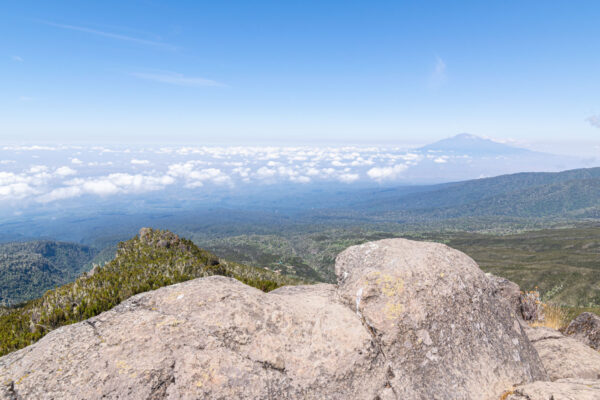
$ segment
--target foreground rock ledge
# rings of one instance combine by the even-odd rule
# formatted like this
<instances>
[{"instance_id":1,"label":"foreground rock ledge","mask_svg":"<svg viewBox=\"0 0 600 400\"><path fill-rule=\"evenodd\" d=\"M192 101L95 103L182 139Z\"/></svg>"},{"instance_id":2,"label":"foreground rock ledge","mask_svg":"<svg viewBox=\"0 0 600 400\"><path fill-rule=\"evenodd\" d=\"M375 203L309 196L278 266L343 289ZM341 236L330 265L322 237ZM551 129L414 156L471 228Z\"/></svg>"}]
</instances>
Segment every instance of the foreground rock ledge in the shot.
<instances>
[{"instance_id":1,"label":"foreground rock ledge","mask_svg":"<svg viewBox=\"0 0 600 400\"><path fill-rule=\"evenodd\" d=\"M135 296L113 309L89 320L53 331L37 343L0 359L0 398L73 399L140 399L349 399L497 399L507 387L547 378L538 357L509 308L496 298L493 284L469 257L444 245L391 239L351 247L339 255L336 264L339 284L287 287L266 294L232 279L221 277L202 278Z\"/></svg>"}]
</instances>

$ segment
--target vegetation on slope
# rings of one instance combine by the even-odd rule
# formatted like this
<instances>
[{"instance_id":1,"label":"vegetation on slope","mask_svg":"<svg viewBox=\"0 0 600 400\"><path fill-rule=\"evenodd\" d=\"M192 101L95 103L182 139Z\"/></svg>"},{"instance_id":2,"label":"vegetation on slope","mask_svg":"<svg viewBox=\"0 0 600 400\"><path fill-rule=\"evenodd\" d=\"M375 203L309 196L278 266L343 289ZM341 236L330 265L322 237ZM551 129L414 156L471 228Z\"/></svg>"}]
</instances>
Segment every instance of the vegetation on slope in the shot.
<instances>
[{"instance_id":1,"label":"vegetation on slope","mask_svg":"<svg viewBox=\"0 0 600 400\"><path fill-rule=\"evenodd\" d=\"M524 290L533 290L537 287L545 301L562 305L583 307L600 305L600 225L589 225L570 228L537 230L504 235L478 233L459 231L441 231L426 233L409 233L402 231L375 231L367 229L331 229L315 233L283 235L244 235L226 238L208 239L196 238L199 244L224 257L252 265L265 265L275 269L283 259L282 273L296 272L299 277L304 269L292 269L286 266L293 266L295 259L314 270L327 282L335 282L334 267L336 255L348 246L391 237L404 237L416 240L425 240L441 242L465 252L475 260L483 270L516 282Z\"/></svg>"},{"instance_id":2,"label":"vegetation on slope","mask_svg":"<svg viewBox=\"0 0 600 400\"><path fill-rule=\"evenodd\" d=\"M222 275L232 277L264 291L269 291L286 284L297 284L302 282L264 269L244 266L236 263L221 260L209 252L200 249L189 240L183 239L170 232L143 228L138 236L128 241L119 244L115 259L102 266L97 266L73 282L47 292L41 298L31 301L20 307L2 310L0 317L0 355L22 348L38 340L48 332L58 327L87 319L111 308L133 295L191 279L213 275Z\"/></svg>"},{"instance_id":3,"label":"vegetation on slope","mask_svg":"<svg viewBox=\"0 0 600 400\"><path fill-rule=\"evenodd\" d=\"M0 244L0 304L8 306L24 302L42 295L45 291L74 280L78 276L86 269L91 268L90 262L96 254L96 250L90 247L73 243L66 243L51 241L33 241L27 242Z\"/></svg>"}]
</instances>

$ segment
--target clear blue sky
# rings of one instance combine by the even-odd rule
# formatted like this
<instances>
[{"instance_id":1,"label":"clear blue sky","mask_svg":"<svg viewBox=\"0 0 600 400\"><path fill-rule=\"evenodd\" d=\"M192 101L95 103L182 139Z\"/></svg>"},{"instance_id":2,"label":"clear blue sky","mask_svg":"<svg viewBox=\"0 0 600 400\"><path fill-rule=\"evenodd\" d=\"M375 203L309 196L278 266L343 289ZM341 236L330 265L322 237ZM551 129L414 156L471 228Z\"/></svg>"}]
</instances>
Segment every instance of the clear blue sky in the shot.
<instances>
[{"instance_id":1,"label":"clear blue sky","mask_svg":"<svg viewBox=\"0 0 600 400\"><path fill-rule=\"evenodd\" d=\"M392 1L296 1L147 1L4 1L0 15L0 136L6 141L170 141L199 143L308 142L356 143L373 142L423 143L463 132L496 138L532 142L598 142L600 129L600 1Z\"/></svg>"}]
</instances>

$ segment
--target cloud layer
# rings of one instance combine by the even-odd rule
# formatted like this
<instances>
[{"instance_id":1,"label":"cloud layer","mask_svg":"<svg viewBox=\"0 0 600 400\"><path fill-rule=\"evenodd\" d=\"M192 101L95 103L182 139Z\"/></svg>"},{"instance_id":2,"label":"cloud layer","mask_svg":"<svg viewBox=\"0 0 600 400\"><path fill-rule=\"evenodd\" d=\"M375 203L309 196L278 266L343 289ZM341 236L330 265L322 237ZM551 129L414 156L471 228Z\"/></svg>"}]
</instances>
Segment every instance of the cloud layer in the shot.
<instances>
[{"instance_id":1,"label":"cloud layer","mask_svg":"<svg viewBox=\"0 0 600 400\"><path fill-rule=\"evenodd\" d=\"M98 146L54 146L31 145L0 147L0 194L0 202L12 202L49 203L61 200L86 196L104 197L159 191L172 188L178 190L200 190L205 193L226 188L278 184L301 185L318 184L363 185L395 184L404 180L411 167L423 162L438 164L452 162L452 157L439 154L434 155L392 147L277 147L273 146L233 147L188 146L149 148L117 148Z\"/></svg>"}]
</instances>

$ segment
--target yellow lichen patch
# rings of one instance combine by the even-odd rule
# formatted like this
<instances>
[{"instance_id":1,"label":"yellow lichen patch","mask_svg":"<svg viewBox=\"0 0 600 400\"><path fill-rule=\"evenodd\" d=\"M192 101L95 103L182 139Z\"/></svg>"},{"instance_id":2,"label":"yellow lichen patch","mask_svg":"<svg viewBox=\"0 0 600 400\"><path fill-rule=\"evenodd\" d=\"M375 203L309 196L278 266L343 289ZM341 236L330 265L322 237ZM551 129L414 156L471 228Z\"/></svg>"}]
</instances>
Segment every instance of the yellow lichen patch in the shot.
<instances>
[{"instance_id":1,"label":"yellow lichen patch","mask_svg":"<svg viewBox=\"0 0 600 400\"><path fill-rule=\"evenodd\" d=\"M386 303L383 309L383 312L387 319L396 319L401 316L404 308L402 304L398 301L404 289L404 280L400 277L375 271L368 275L366 278L367 283L376 285L381 292L387 299Z\"/></svg>"},{"instance_id":2,"label":"yellow lichen patch","mask_svg":"<svg viewBox=\"0 0 600 400\"><path fill-rule=\"evenodd\" d=\"M403 311L403 305L399 303L394 303L390 301L385 305L384 310L387 319L395 319L401 316L401 315Z\"/></svg>"},{"instance_id":3,"label":"yellow lichen patch","mask_svg":"<svg viewBox=\"0 0 600 400\"><path fill-rule=\"evenodd\" d=\"M203 387L207 384L212 385L219 385L224 381L223 377L216 374L215 368L212 366L206 370L200 372L200 379L196 380L196 385L199 389Z\"/></svg>"},{"instance_id":4,"label":"yellow lichen patch","mask_svg":"<svg viewBox=\"0 0 600 400\"><path fill-rule=\"evenodd\" d=\"M117 360L115 364L116 364L119 374L126 374L128 370L132 369L131 368L131 367L126 361L122 360Z\"/></svg>"},{"instance_id":5,"label":"yellow lichen patch","mask_svg":"<svg viewBox=\"0 0 600 400\"><path fill-rule=\"evenodd\" d=\"M176 326L184 322L186 322L182 320L172 319L167 319L157 324L156 327L169 326Z\"/></svg>"},{"instance_id":6,"label":"yellow lichen patch","mask_svg":"<svg viewBox=\"0 0 600 400\"><path fill-rule=\"evenodd\" d=\"M179 296L183 295L183 293L175 291L174 291L167 296L166 299L168 302L173 302L181 299L181 297Z\"/></svg>"},{"instance_id":7,"label":"yellow lichen patch","mask_svg":"<svg viewBox=\"0 0 600 400\"><path fill-rule=\"evenodd\" d=\"M17 383L17 385L22 383L31 373L32 372L29 372L25 374L18 379L15 383L16 385Z\"/></svg>"},{"instance_id":8,"label":"yellow lichen patch","mask_svg":"<svg viewBox=\"0 0 600 400\"><path fill-rule=\"evenodd\" d=\"M116 364L119 374L124 375L128 375L133 378L137 376L139 374L136 372L131 370L133 370L133 369L126 361L122 360L117 360L115 364Z\"/></svg>"},{"instance_id":9,"label":"yellow lichen patch","mask_svg":"<svg viewBox=\"0 0 600 400\"><path fill-rule=\"evenodd\" d=\"M381 273L380 271L376 271L369 274L366 278L367 282L376 284L380 288L382 293L387 297L391 297L400 295L403 290L404 283L402 278L388 274Z\"/></svg>"}]
</instances>

